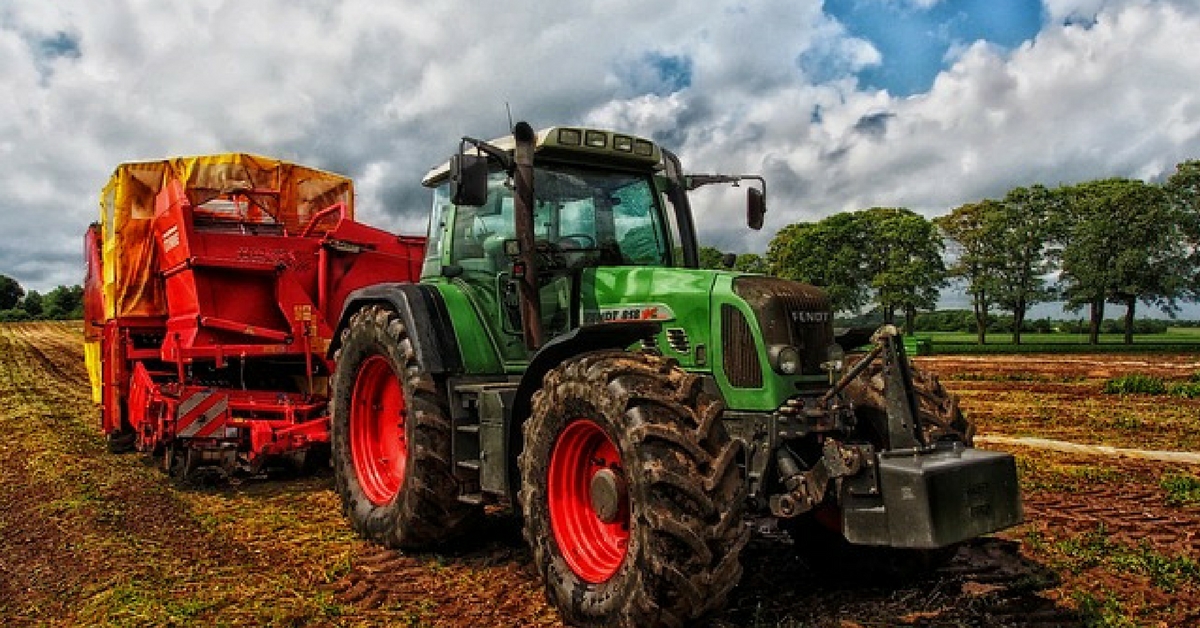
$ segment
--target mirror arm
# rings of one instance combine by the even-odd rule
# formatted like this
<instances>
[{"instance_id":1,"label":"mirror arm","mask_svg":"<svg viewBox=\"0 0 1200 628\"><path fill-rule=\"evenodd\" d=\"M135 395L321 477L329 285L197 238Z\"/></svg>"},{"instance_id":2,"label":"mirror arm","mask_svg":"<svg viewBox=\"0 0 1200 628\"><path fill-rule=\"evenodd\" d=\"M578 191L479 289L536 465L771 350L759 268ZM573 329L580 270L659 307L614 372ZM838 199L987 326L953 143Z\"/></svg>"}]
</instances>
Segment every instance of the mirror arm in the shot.
<instances>
[{"instance_id":1,"label":"mirror arm","mask_svg":"<svg viewBox=\"0 0 1200 628\"><path fill-rule=\"evenodd\" d=\"M460 145L460 153L463 152L465 144L469 144L479 151L484 153L500 162L506 172L511 173L515 166L515 162L511 153L488 143L488 142L465 136L463 136Z\"/></svg>"},{"instance_id":2,"label":"mirror arm","mask_svg":"<svg viewBox=\"0 0 1200 628\"><path fill-rule=\"evenodd\" d=\"M707 185L721 183L731 183L736 187L739 182L745 180L752 180L758 182L765 197L766 187L766 183L765 178L760 175L712 175L701 174L697 175L687 175L684 177L686 189L692 191L700 187Z\"/></svg>"}]
</instances>

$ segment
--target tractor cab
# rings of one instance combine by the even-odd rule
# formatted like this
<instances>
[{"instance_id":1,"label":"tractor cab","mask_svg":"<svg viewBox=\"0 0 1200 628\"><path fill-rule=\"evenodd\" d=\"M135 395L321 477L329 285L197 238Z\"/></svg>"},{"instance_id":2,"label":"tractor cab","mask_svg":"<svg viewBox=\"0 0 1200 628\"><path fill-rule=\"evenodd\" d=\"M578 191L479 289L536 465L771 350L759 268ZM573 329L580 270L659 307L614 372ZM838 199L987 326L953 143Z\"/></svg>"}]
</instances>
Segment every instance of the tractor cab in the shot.
<instances>
[{"instance_id":1,"label":"tractor cab","mask_svg":"<svg viewBox=\"0 0 1200 628\"><path fill-rule=\"evenodd\" d=\"M593 284L597 267L697 268L697 245L685 188L721 181L736 182L744 177L705 177L703 181L681 177L677 158L646 139L594 129L554 127L539 132L531 139L536 160L531 166L529 246L523 248L518 226L522 192L513 155L516 142L513 135L486 143L465 137L463 152L428 174L423 184L434 189L429 238L422 278L428 281L454 281L466 287L506 362L525 363L532 351L568 331L609 314L585 307L579 286ZM536 308L536 341L523 324L521 293L523 282L537 295L527 312ZM755 188L759 218L761 225L762 193Z\"/></svg>"}]
</instances>

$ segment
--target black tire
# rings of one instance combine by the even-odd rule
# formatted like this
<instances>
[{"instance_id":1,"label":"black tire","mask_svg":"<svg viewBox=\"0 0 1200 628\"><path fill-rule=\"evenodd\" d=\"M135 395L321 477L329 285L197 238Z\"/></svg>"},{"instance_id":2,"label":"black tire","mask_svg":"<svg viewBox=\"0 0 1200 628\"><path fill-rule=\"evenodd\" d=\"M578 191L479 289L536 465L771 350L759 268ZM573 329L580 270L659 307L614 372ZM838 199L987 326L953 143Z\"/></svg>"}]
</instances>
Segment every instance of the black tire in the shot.
<instances>
[{"instance_id":1,"label":"black tire","mask_svg":"<svg viewBox=\"0 0 1200 628\"><path fill-rule=\"evenodd\" d=\"M974 423L967 418L960 409L957 397L946 390L935 375L922 370L913 365L910 370L917 401L919 417L928 443L949 440L957 440L971 446L975 430ZM882 432L886 434L886 408L882 364L877 360L847 386L846 392L860 419L866 419L871 423L882 428Z\"/></svg>"},{"instance_id":2,"label":"black tire","mask_svg":"<svg viewBox=\"0 0 1200 628\"><path fill-rule=\"evenodd\" d=\"M121 413L120 428L105 435L106 444L108 452L112 454L120 454L134 451L137 447L137 434L133 429L128 420L129 412L125 399L121 399L119 403L119 412ZM101 414L106 411L102 407Z\"/></svg>"},{"instance_id":3,"label":"black tire","mask_svg":"<svg viewBox=\"0 0 1200 628\"><path fill-rule=\"evenodd\" d=\"M106 435L106 443L108 452L112 454L120 454L132 452L136 449L136 444L137 434L130 429L124 430L115 431Z\"/></svg>"},{"instance_id":4,"label":"black tire","mask_svg":"<svg viewBox=\"0 0 1200 628\"><path fill-rule=\"evenodd\" d=\"M522 482L520 497L524 518L524 534L546 586L547 597L569 625L634 627L683 626L724 606L728 594L742 576L739 556L750 534L742 519L746 491L739 462L741 446L729 438L721 421L722 404L702 391L700 379L679 369L674 361L657 356L611 351L587 354L560 365L546 376L543 388L534 396L532 415L524 427L524 448L519 460ZM583 419L600 428L620 456L617 470L628 497L622 508L628 523L626 546L613 565L614 572L601 582L589 582L573 570L559 545L551 519L549 479L556 444L567 428Z\"/></svg>"},{"instance_id":5,"label":"black tire","mask_svg":"<svg viewBox=\"0 0 1200 628\"><path fill-rule=\"evenodd\" d=\"M451 467L451 427L444 389L418 362L405 326L396 312L384 306L372 305L363 308L353 315L342 334L333 381L333 398L331 406L331 447L336 489L342 501L343 510L355 531L365 538L390 548L421 549L442 544L466 532L481 513L481 508L457 501L459 488ZM351 448L351 406L357 378L365 362L375 355L387 361L400 384L404 405L403 430L407 463L397 491L388 502L377 504L367 497L357 472Z\"/></svg>"}]
</instances>

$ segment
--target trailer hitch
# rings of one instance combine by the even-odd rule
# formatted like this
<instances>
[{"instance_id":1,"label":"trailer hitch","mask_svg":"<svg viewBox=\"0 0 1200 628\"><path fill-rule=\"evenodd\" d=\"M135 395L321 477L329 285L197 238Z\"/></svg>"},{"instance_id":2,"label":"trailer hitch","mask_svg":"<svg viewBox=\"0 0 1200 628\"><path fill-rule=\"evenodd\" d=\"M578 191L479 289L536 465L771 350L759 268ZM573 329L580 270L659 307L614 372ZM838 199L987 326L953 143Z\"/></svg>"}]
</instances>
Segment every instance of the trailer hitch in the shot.
<instances>
[{"instance_id":1,"label":"trailer hitch","mask_svg":"<svg viewBox=\"0 0 1200 628\"><path fill-rule=\"evenodd\" d=\"M793 517L810 511L823 501L830 482L837 482L842 478L857 475L873 454L869 445L844 444L830 437L823 445L821 459L807 471L801 470L800 464L786 447L780 447L776 452L777 468L788 493L770 496L769 507L775 517Z\"/></svg>"}]
</instances>

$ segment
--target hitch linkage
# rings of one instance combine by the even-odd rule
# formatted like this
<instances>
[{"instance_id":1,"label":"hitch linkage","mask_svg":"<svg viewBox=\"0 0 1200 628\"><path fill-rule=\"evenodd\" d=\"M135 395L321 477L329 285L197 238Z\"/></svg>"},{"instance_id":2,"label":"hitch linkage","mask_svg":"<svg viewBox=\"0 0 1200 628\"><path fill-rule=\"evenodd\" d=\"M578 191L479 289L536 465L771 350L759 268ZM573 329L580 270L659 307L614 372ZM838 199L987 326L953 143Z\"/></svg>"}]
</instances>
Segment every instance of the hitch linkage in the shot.
<instances>
[{"instance_id":1,"label":"hitch linkage","mask_svg":"<svg viewBox=\"0 0 1200 628\"><path fill-rule=\"evenodd\" d=\"M875 346L838 381L823 397L821 405L826 406L875 361L882 356L887 422L887 440L885 452L920 451L928 449L920 421L911 372L899 331L892 325L884 325L875 332L871 339ZM810 510L822 502L830 482L857 474L874 453L870 445L845 444L828 437L823 444L821 459L808 470L801 470L801 464L786 447L779 447L775 454L779 475L787 493L770 497L770 509L775 516L792 517Z\"/></svg>"}]
</instances>

